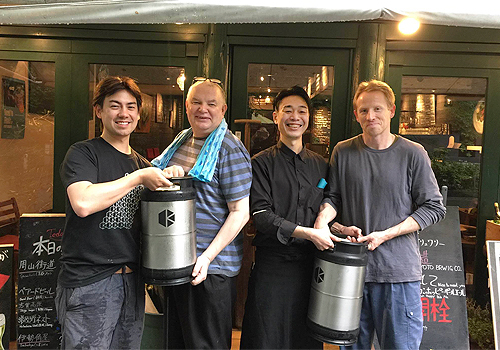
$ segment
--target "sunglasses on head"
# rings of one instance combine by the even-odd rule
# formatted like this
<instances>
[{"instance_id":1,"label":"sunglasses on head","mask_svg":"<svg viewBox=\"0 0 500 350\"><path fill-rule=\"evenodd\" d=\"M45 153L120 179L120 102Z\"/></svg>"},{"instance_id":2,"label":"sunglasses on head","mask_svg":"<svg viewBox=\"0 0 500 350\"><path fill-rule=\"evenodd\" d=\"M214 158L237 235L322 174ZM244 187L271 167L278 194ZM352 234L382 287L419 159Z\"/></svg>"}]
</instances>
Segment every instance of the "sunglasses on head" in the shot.
<instances>
[{"instance_id":1,"label":"sunglasses on head","mask_svg":"<svg viewBox=\"0 0 500 350\"><path fill-rule=\"evenodd\" d=\"M218 79L209 78L203 77L194 77L192 84L199 82L201 82L208 81L216 84L222 87L222 82Z\"/></svg>"}]
</instances>

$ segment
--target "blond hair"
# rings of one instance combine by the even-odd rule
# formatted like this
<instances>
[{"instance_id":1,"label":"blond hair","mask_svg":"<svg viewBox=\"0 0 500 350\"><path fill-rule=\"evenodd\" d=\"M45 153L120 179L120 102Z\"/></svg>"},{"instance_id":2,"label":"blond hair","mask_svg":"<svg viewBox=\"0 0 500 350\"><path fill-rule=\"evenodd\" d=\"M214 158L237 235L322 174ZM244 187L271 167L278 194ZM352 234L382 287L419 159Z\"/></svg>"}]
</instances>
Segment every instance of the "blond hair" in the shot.
<instances>
[{"instance_id":1,"label":"blond hair","mask_svg":"<svg viewBox=\"0 0 500 350\"><path fill-rule=\"evenodd\" d=\"M372 80L370 81L366 81L359 84L356 92L353 99L353 106L355 111L357 108L357 101L360 95L364 92L382 92L385 97L387 102L387 106L391 109L395 104L395 95L393 91L390 86L386 83L382 81L376 80Z\"/></svg>"}]
</instances>

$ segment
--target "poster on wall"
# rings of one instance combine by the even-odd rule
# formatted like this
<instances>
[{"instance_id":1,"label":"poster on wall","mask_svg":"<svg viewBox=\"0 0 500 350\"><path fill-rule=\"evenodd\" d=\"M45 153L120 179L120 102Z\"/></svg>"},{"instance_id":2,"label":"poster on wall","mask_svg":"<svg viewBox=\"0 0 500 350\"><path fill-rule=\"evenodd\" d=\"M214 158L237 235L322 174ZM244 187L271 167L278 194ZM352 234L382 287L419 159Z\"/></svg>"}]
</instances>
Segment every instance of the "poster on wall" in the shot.
<instances>
[{"instance_id":1,"label":"poster on wall","mask_svg":"<svg viewBox=\"0 0 500 350\"><path fill-rule=\"evenodd\" d=\"M166 123L166 120L164 112L163 100L163 96L159 93L157 93L156 96L156 122L159 123Z\"/></svg>"},{"instance_id":2,"label":"poster on wall","mask_svg":"<svg viewBox=\"0 0 500 350\"><path fill-rule=\"evenodd\" d=\"M25 81L9 77L2 77L2 110L1 117L2 121L1 138L10 139L20 139L24 138L26 111L26 107L25 103L26 99L26 86Z\"/></svg>"},{"instance_id":3,"label":"poster on wall","mask_svg":"<svg viewBox=\"0 0 500 350\"><path fill-rule=\"evenodd\" d=\"M155 111L156 99L151 96L147 94L141 93L142 99L142 105L140 111L140 118L137 124L135 131L137 133L149 133L151 125L151 120L154 119Z\"/></svg>"}]
</instances>

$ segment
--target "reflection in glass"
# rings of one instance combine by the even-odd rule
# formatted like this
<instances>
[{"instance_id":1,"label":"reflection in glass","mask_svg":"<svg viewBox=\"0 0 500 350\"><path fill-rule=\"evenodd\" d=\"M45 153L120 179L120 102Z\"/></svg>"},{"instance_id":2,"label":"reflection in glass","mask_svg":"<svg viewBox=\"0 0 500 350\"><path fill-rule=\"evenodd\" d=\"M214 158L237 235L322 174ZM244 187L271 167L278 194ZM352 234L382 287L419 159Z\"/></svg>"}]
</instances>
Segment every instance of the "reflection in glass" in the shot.
<instances>
[{"instance_id":1,"label":"reflection in glass","mask_svg":"<svg viewBox=\"0 0 500 350\"><path fill-rule=\"evenodd\" d=\"M130 66L122 65L90 64L89 69L89 110L91 114L89 118L89 139L98 136L102 133L102 127L92 108L92 98L95 87L99 81L108 76L128 76L134 78L142 92L143 103L139 123L130 140L131 147L145 157L151 160L168 146L178 132L182 129L183 113L183 104L185 72L183 67Z\"/></svg>"},{"instance_id":2,"label":"reflection in glass","mask_svg":"<svg viewBox=\"0 0 500 350\"><path fill-rule=\"evenodd\" d=\"M53 195L54 124L55 102L55 64L50 62L10 61L4 60L0 62L1 88L1 107L0 170L0 202L15 197L21 213L34 213L50 211L52 209Z\"/></svg>"},{"instance_id":3,"label":"reflection in glass","mask_svg":"<svg viewBox=\"0 0 500 350\"><path fill-rule=\"evenodd\" d=\"M404 76L402 80L402 90L399 132L406 137L423 145L429 154L434 172L436 176L439 186L448 186L448 205L459 206L462 236L464 242L473 244L475 240L479 191L480 169L482 146L482 137L485 114L485 99L487 80L482 78L433 77L422 76Z\"/></svg>"},{"instance_id":4,"label":"reflection in glass","mask_svg":"<svg viewBox=\"0 0 500 350\"><path fill-rule=\"evenodd\" d=\"M283 89L297 85L303 87L313 101L314 113L310 116L309 131L303 136L307 147L328 158L328 152L330 140L331 102L333 87L334 68L329 66L286 65L282 64L249 64L247 81L248 87L248 119L259 120L261 124L251 124L251 156L275 144L278 138L277 129L273 122L273 101L277 94Z\"/></svg>"}]
</instances>

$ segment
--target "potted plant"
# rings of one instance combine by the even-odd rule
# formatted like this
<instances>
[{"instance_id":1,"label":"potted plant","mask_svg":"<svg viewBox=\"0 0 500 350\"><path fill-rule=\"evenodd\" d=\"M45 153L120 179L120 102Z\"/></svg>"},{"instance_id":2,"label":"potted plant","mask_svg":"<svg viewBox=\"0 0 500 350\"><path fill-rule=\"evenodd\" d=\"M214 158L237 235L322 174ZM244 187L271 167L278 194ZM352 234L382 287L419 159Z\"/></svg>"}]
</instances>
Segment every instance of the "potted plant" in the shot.
<instances>
[{"instance_id":1,"label":"potted plant","mask_svg":"<svg viewBox=\"0 0 500 350\"><path fill-rule=\"evenodd\" d=\"M474 300L467 298L467 311L469 335L471 345L471 349L495 349L492 317L489 304L484 308L476 304Z\"/></svg>"}]
</instances>

